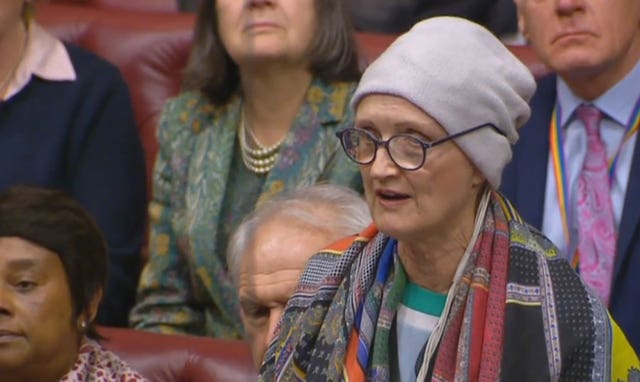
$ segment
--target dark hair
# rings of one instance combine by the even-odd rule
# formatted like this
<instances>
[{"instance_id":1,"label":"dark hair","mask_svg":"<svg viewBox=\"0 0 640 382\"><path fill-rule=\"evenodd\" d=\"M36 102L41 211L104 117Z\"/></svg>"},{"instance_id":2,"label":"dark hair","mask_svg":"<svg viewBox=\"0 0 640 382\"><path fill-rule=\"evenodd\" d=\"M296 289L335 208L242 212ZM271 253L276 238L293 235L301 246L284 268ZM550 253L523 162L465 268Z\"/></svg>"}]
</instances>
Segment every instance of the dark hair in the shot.
<instances>
[{"instance_id":1,"label":"dark hair","mask_svg":"<svg viewBox=\"0 0 640 382\"><path fill-rule=\"evenodd\" d=\"M107 277L108 257L105 241L96 223L81 205L62 192L23 186L13 186L0 194L0 237L16 236L54 252L59 256L64 268L71 293L74 321L87 310L96 294L105 290ZM100 338L93 324L89 321L86 331L88 337L96 339Z\"/></svg>"},{"instance_id":2,"label":"dark hair","mask_svg":"<svg viewBox=\"0 0 640 382\"><path fill-rule=\"evenodd\" d=\"M238 66L230 57L223 44L218 32L218 21L215 0L206 0L201 2L198 12L194 34L194 43L185 72L183 90L199 90L214 104L224 104L238 89L240 81ZM313 75L328 81L357 81L361 75L358 65L358 55L352 26L343 0L315 0L318 33L316 33L309 50L309 69Z\"/></svg>"}]
</instances>

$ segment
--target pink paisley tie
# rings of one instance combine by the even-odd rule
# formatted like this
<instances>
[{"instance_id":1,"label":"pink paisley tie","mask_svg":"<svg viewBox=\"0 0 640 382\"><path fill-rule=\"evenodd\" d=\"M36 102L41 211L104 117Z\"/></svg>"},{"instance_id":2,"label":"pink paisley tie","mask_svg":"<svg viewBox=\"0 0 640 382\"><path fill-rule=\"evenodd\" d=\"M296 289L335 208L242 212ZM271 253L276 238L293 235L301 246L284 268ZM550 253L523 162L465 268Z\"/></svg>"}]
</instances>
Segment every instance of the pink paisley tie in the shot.
<instances>
[{"instance_id":1,"label":"pink paisley tie","mask_svg":"<svg viewBox=\"0 0 640 382\"><path fill-rule=\"evenodd\" d=\"M600 137L599 126L602 116L600 110L591 105L582 105L577 110L577 117L584 123L587 134L587 151L578 181L577 200L577 211L579 239L578 247L579 259L579 272L584 281L600 296L604 303L608 305L612 281L614 259L616 249L617 235L610 193L607 155L605 146Z\"/></svg>"}]
</instances>

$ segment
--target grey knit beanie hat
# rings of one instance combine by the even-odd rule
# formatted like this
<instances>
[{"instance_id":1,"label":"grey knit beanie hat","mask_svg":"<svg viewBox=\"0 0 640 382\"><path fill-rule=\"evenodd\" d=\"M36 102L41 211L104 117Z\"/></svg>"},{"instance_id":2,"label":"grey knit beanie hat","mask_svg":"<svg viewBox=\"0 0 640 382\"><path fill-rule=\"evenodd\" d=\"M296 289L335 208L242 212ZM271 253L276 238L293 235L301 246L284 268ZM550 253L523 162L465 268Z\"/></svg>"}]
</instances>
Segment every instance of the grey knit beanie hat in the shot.
<instances>
[{"instance_id":1,"label":"grey knit beanie hat","mask_svg":"<svg viewBox=\"0 0 640 382\"><path fill-rule=\"evenodd\" d=\"M503 169L511 159L512 154L511 147L518 139L517 129L525 123L531 114L528 103L536 88L534 79L527 67L517 58L490 32L481 26L465 19L454 17L434 17L417 23L412 29L394 41L388 49L366 69L351 101L352 108L356 109L358 104L368 94L387 94L404 98L418 107L440 123L450 135L481 124L493 123L505 136L490 128L485 128L455 139L456 143L484 175L494 189L499 188Z\"/></svg>"}]
</instances>

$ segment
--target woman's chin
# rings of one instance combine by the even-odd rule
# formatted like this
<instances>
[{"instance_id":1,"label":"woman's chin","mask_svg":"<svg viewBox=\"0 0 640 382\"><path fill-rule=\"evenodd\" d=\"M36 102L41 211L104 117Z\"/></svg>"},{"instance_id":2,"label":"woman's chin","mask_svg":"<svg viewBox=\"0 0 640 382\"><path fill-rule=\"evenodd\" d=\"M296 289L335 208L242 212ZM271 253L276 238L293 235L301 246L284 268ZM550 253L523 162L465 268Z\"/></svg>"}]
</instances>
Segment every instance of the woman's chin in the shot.
<instances>
[{"instance_id":1,"label":"woman's chin","mask_svg":"<svg viewBox=\"0 0 640 382\"><path fill-rule=\"evenodd\" d=\"M411 236L412 231L410 226L400 220L400 216L398 219L380 219L378 220L374 219L375 224L378 230L396 239L400 240L407 237Z\"/></svg>"},{"instance_id":2,"label":"woman's chin","mask_svg":"<svg viewBox=\"0 0 640 382\"><path fill-rule=\"evenodd\" d=\"M7 343L0 345L0 375L6 376L16 372L25 367L26 359L28 358L25 351L26 349L20 346L20 345L17 341L12 343L10 347Z\"/></svg>"}]
</instances>

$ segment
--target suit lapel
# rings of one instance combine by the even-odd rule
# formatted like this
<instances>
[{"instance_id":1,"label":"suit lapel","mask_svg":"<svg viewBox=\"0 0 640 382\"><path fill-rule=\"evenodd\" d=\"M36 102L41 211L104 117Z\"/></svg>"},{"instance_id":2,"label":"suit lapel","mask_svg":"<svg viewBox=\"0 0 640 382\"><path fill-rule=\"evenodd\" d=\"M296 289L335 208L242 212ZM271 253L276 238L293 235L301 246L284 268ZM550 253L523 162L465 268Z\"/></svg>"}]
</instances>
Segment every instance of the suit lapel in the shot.
<instances>
[{"instance_id":1,"label":"suit lapel","mask_svg":"<svg viewBox=\"0 0 640 382\"><path fill-rule=\"evenodd\" d=\"M231 311L238 311L235 291L220 259L225 253L216 253L218 226L234 149L240 105L240 101L236 98L226 106L214 109L210 115L203 116L201 122L205 124L210 124L194 143L190 166L186 197L187 209L187 227L192 259L191 270L209 290L209 294L217 306L229 306ZM238 317L225 317L230 322L237 322ZM211 275L216 275L213 281Z\"/></svg>"},{"instance_id":2,"label":"suit lapel","mask_svg":"<svg viewBox=\"0 0 640 382\"><path fill-rule=\"evenodd\" d=\"M228 175L230 170L236 135L237 117L239 113L240 103L237 99L224 109L217 111L210 127L204 132L194 144L193 152L189 169L190 177L187 192L187 202L188 208L191 213L189 231L197 230L206 232L206 236L215 236L207 243L215 243L218 222L226 189ZM208 247L209 251L193 251L197 253L205 253L208 257L213 249ZM192 237L201 237L197 232L192 232Z\"/></svg>"},{"instance_id":3,"label":"suit lapel","mask_svg":"<svg viewBox=\"0 0 640 382\"><path fill-rule=\"evenodd\" d=\"M637 136L634 151L625 198L622 217L620 222L616 255L614 267L614 281L618 276L622 265L627 257L631 255L632 251L631 245L632 239L640 234L640 140Z\"/></svg>"},{"instance_id":4,"label":"suit lapel","mask_svg":"<svg viewBox=\"0 0 640 382\"><path fill-rule=\"evenodd\" d=\"M530 120L520 131L521 136L514 151L515 162L513 167L515 182L514 197L518 210L525 221L541 230L542 225L545 199L545 193L549 152L549 135L550 121L556 98L555 89L555 76L551 76L539 81L538 89L534 98L531 103L532 107L532 115Z\"/></svg>"}]
</instances>

